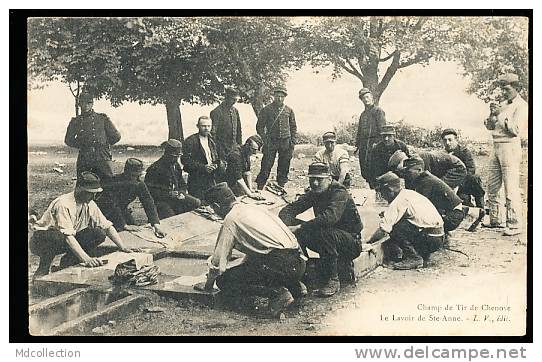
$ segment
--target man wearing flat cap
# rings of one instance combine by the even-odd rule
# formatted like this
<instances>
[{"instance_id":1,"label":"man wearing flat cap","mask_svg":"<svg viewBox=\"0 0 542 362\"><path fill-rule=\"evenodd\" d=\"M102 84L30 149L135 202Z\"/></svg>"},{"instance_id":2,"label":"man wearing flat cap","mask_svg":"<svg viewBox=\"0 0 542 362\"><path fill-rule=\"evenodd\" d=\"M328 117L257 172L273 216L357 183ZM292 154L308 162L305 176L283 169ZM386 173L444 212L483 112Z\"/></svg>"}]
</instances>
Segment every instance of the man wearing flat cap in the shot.
<instances>
[{"instance_id":1,"label":"man wearing flat cap","mask_svg":"<svg viewBox=\"0 0 542 362\"><path fill-rule=\"evenodd\" d=\"M528 104L519 96L520 85L518 76L514 74L506 74L498 79L504 99L485 122L486 128L491 131L493 140L493 150L488 167L489 174L488 181L488 201L490 212L490 223L484 226L492 228L501 228L499 212L500 205L499 196L500 189L504 185L506 204L506 229L503 233L508 236L516 235L521 233L523 220L522 215L522 204L520 184L520 168L522 157L521 138L527 138L528 116Z\"/></svg>"},{"instance_id":2,"label":"man wearing flat cap","mask_svg":"<svg viewBox=\"0 0 542 362\"><path fill-rule=\"evenodd\" d=\"M264 142L263 151L263 155L260 172L256 179L258 189L262 190L267 182L278 152L277 179L278 186L284 187L288 180L288 175L292 156L297 137L297 128L294 111L291 108L284 104L284 100L287 95L287 91L285 87L280 86L273 89L273 102L262 109L258 115L258 120L256 126L257 133L261 136Z\"/></svg>"},{"instance_id":3,"label":"man wearing flat cap","mask_svg":"<svg viewBox=\"0 0 542 362\"><path fill-rule=\"evenodd\" d=\"M112 223L104 216L94 201L96 194L103 191L101 187L99 177L94 173L83 171L78 177L74 191L63 195L53 200L41 218L30 225L34 231L30 241L30 251L40 257L39 265L34 275L36 277L49 274L52 261L56 255L64 254L60 261L60 268L68 267L82 262L87 267L98 267L102 265L102 261L96 257L96 248L105 241L107 235L118 247L120 251L128 253L139 250L126 248Z\"/></svg>"},{"instance_id":4,"label":"man wearing flat cap","mask_svg":"<svg viewBox=\"0 0 542 362\"><path fill-rule=\"evenodd\" d=\"M164 237L166 233L161 229L159 218L154 201L146 185L141 179L144 172L144 166L142 161L136 158L128 158L125 164L123 173L119 175L115 175L112 179L103 185L104 191L96 201L101 210L108 220L112 221L117 231L127 230L128 231L138 231L141 229L137 225L128 206L138 197L144 209L149 222L158 237Z\"/></svg>"},{"instance_id":5,"label":"man wearing flat cap","mask_svg":"<svg viewBox=\"0 0 542 362\"><path fill-rule=\"evenodd\" d=\"M175 139L170 139L164 145L164 152L163 156L152 164L147 170L145 178L145 182L152 196L156 206L159 218L162 219L187 212L198 208L201 204L200 200L187 194L187 186L182 174L182 168L179 162L179 158L182 153L182 146L181 142Z\"/></svg>"},{"instance_id":6,"label":"man wearing flat cap","mask_svg":"<svg viewBox=\"0 0 542 362\"><path fill-rule=\"evenodd\" d=\"M457 194L462 200L464 205L469 206L474 206L471 200L471 196L474 197L476 207L484 210L484 199L485 191L483 190L482 183L480 176L476 174L476 167L474 159L470 150L466 146L459 143L456 130L450 128L442 130L441 137L446 152L459 158L465 165L467 170L467 174L462 184L460 184L458 189Z\"/></svg>"},{"instance_id":7,"label":"man wearing flat cap","mask_svg":"<svg viewBox=\"0 0 542 362\"><path fill-rule=\"evenodd\" d=\"M414 154L423 160L425 169L445 182L450 188L454 189L463 183L467 173L465 164L458 158L443 151L427 151L421 150ZM403 162L409 157L402 151L398 149L390 158L388 164L389 170L395 172L399 177L404 177L404 167Z\"/></svg>"},{"instance_id":8,"label":"man wearing flat cap","mask_svg":"<svg viewBox=\"0 0 542 362\"><path fill-rule=\"evenodd\" d=\"M318 151L314 157L314 161L327 164L329 168L332 178L340 184L344 185L348 189L351 184L350 168L349 159L349 155L347 151L341 147L336 145L336 133L331 131L323 134L322 138L324 145L324 149Z\"/></svg>"},{"instance_id":9,"label":"man wearing flat cap","mask_svg":"<svg viewBox=\"0 0 542 362\"><path fill-rule=\"evenodd\" d=\"M225 98L219 105L210 112L210 116L212 123L211 135L217 144L217 146L222 148L223 154L229 154L235 145L241 146L242 142L242 135L241 122L238 110L234 106L237 101L239 94L237 90L233 88L225 88Z\"/></svg>"},{"instance_id":10,"label":"man wearing flat cap","mask_svg":"<svg viewBox=\"0 0 542 362\"><path fill-rule=\"evenodd\" d=\"M300 244L304 249L308 248L319 253L320 258L319 265L319 272L322 282L322 286L316 294L321 297L330 297L339 291L341 283L353 283L355 279L353 260L361 254L361 238L360 234L363 228L362 222L353 200L345 187L332 179L327 165L322 163L312 163L309 167L309 178L310 190L298 199L286 206L279 212L279 216L296 236ZM297 216L312 207L315 217L307 222L297 219Z\"/></svg>"},{"instance_id":11,"label":"man wearing flat cap","mask_svg":"<svg viewBox=\"0 0 542 362\"><path fill-rule=\"evenodd\" d=\"M84 92L79 96L78 103L81 109L81 114L71 119L66 131L65 138L65 144L71 147L78 148L79 150L76 166L78 176L83 171L90 171L96 173L102 181L106 181L113 176L112 165L112 156L110 150L110 146L115 144L121 139L121 135L106 114L93 112L93 96L86 92Z\"/></svg>"},{"instance_id":12,"label":"man wearing flat cap","mask_svg":"<svg viewBox=\"0 0 542 362\"><path fill-rule=\"evenodd\" d=\"M215 248L213 254L208 260L209 271L205 282L194 285L195 289L209 291L213 289L215 281L221 292L231 300L242 301L254 295L268 298L269 315L276 317L296 300L307 295L307 289L300 279L304 276L306 259L302 253L296 238L288 228L278 217L262 207L238 202L226 183L220 183L206 191L205 199L210 202L217 213L225 219L218 234ZM228 265L234 248L246 254L241 264L234 266Z\"/></svg>"},{"instance_id":13,"label":"man wearing flat cap","mask_svg":"<svg viewBox=\"0 0 542 362\"><path fill-rule=\"evenodd\" d=\"M420 268L427 265L431 253L442 247L444 234L443 221L437 210L430 200L413 190L403 189L399 177L390 171L376 179L376 189L389 203L388 207L381 216L379 227L367 242L371 244L389 235L389 240L385 242L385 257L394 269L403 270Z\"/></svg>"},{"instance_id":14,"label":"man wearing flat cap","mask_svg":"<svg viewBox=\"0 0 542 362\"><path fill-rule=\"evenodd\" d=\"M395 138L396 134L394 125L383 125L380 133L382 140L375 145L370 153L370 161L368 167L368 180L369 184L373 189L376 178L388 171L388 166L387 166L389 159L393 153L399 150L404 152L408 157L409 153L407 145L402 141Z\"/></svg>"},{"instance_id":15,"label":"man wearing flat cap","mask_svg":"<svg viewBox=\"0 0 542 362\"><path fill-rule=\"evenodd\" d=\"M378 106L374 104L374 99L371 91L367 88L362 88L359 92L359 97L365 107L359 119L356 140L356 152L359 152L359 159L361 175L368 183L371 175L369 167L370 159L370 155L373 145L379 142L382 128L386 123L385 112Z\"/></svg>"},{"instance_id":16,"label":"man wearing flat cap","mask_svg":"<svg viewBox=\"0 0 542 362\"><path fill-rule=\"evenodd\" d=\"M262 200L264 199L253 186L251 170L251 156L257 153L263 145L263 141L259 135L253 135L247 139L243 147L235 146L232 150L226 157L227 166L225 175L227 184L237 197L238 196L246 195L251 198L257 200Z\"/></svg>"}]
</instances>

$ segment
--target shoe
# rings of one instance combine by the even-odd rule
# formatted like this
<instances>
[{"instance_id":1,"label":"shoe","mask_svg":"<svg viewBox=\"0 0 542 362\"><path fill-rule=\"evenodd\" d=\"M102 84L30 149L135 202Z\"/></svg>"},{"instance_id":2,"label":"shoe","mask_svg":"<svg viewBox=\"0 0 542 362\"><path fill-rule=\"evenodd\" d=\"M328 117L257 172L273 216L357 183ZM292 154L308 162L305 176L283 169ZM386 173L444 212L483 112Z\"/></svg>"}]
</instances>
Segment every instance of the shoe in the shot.
<instances>
[{"instance_id":1,"label":"shoe","mask_svg":"<svg viewBox=\"0 0 542 362\"><path fill-rule=\"evenodd\" d=\"M340 282L338 277L334 277L330 279L316 292L316 296L321 297L330 297L339 292L340 288Z\"/></svg>"},{"instance_id":2,"label":"shoe","mask_svg":"<svg viewBox=\"0 0 542 362\"><path fill-rule=\"evenodd\" d=\"M485 224L487 223L482 223L482 227L487 228L497 229L495 228L502 229L506 227L500 224L494 223Z\"/></svg>"},{"instance_id":3,"label":"shoe","mask_svg":"<svg viewBox=\"0 0 542 362\"><path fill-rule=\"evenodd\" d=\"M352 260L347 261L341 260L343 261L338 262L338 273L340 284L345 286L355 284L356 280L354 266L354 264Z\"/></svg>"},{"instance_id":4,"label":"shoe","mask_svg":"<svg viewBox=\"0 0 542 362\"><path fill-rule=\"evenodd\" d=\"M419 257L414 257L402 260L403 261L397 262L392 264L392 268L396 270L408 270L422 268L424 265L424 261L422 257L418 256Z\"/></svg>"},{"instance_id":5,"label":"shoe","mask_svg":"<svg viewBox=\"0 0 542 362\"><path fill-rule=\"evenodd\" d=\"M513 236L521 234L521 229L517 228L506 228L504 232L503 233L504 236Z\"/></svg>"},{"instance_id":6,"label":"shoe","mask_svg":"<svg viewBox=\"0 0 542 362\"><path fill-rule=\"evenodd\" d=\"M469 227L467 230L467 231L472 232L474 232L478 226L485 216L486 214L484 209L482 207L479 211L478 217L476 219Z\"/></svg>"},{"instance_id":7,"label":"shoe","mask_svg":"<svg viewBox=\"0 0 542 362\"><path fill-rule=\"evenodd\" d=\"M307 296L308 294L308 290L304 283L303 284L300 280L289 288L289 290L294 298L295 299L299 299Z\"/></svg>"},{"instance_id":8,"label":"shoe","mask_svg":"<svg viewBox=\"0 0 542 362\"><path fill-rule=\"evenodd\" d=\"M269 311L272 317L279 317L282 312L295 301L292 295L289 290L284 287L281 287L276 290L276 294L273 298L269 300Z\"/></svg>"}]
</instances>

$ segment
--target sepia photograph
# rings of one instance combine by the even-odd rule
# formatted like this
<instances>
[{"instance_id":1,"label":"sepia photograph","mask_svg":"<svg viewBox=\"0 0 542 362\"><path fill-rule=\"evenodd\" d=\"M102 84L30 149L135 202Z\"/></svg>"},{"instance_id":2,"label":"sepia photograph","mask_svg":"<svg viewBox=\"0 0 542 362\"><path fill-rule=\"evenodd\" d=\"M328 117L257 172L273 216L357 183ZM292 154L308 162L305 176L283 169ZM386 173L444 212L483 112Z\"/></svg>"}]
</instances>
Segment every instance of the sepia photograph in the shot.
<instances>
[{"instance_id":1,"label":"sepia photograph","mask_svg":"<svg viewBox=\"0 0 542 362\"><path fill-rule=\"evenodd\" d=\"M121 336L355 336L532 337L532 310L528 296L532 283L531 167L532 109L532 11L484 11L473 15L377 14L269 16L252 15L126 16L120 10L97 16L26 16L26 162L28 241L17 240L17 264L27 260L26 334L33 337L54 336L116 337Z\"/></svg>"}]
</instances>

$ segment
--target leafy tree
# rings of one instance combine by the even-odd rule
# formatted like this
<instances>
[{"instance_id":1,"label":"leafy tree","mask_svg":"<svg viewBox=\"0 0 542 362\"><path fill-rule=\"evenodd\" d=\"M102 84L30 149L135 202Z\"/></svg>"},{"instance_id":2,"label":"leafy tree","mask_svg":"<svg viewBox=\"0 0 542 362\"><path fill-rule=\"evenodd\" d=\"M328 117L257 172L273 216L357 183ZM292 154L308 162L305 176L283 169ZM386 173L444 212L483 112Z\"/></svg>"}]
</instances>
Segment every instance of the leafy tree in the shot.
<instances>
[{"instance_id":1,"label":"leafy tree","mask_svg":"<svg viewBox=\"0 0 542 362\"><path fill-rule=\"evenodd\" d=\"M306 51L311 63L315 67L332 65L334 69L333 76L338 78L345 72L358 78L364 86L371 90L377 104L397 71L415 64L427 65L430 60L450 60L453 56L453 19L432 17L410 17L329 17L309 20L297 28L300 39L298 46Z\"/></svg>"},{"instance_id":2,"label":"leafy tree","mask_svg":"<svg viewBox=\"0 0 542 362\"><path fill-rule=\"evenodd\" d=\"M464 70L463 74L470 78L470 85L467 91L477 96L486 102L495 99L499 94L499 90L495 86L495 81L500 75L510 72L517 74L521 82L524 86L520 93L526 100L528 96L529 72L528 25L528 18L520 17L474 17L464 19L463 25L457 34L458 43L462 44L458 59Z\"/></svg>"}]
</instances>

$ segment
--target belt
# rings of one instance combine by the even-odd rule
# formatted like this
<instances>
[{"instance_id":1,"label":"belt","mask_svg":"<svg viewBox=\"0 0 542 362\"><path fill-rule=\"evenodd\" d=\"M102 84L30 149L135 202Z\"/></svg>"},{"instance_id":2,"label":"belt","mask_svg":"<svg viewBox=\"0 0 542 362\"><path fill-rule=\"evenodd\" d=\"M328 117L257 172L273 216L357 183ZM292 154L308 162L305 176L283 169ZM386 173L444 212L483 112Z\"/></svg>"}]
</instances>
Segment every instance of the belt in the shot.
<instances>
[{"instance_id":1,"label":"belt","mask_svg":"<svg viewBox=\"0 0 542 362\"><path fill-rule=\"evenodd\" d=\"M422 228L422 231L428 236L433 236L437 237L442 236L444 235L444 231L443 227L432 227L428 228Z\"/></svg>"}]
</instances>

